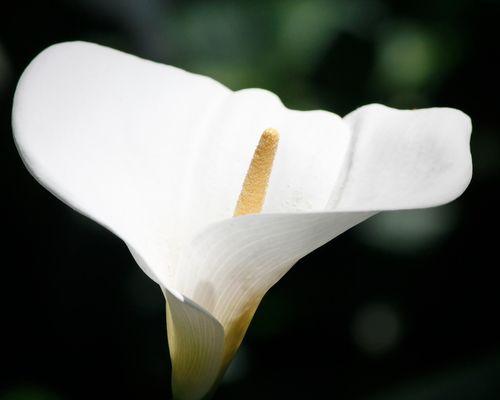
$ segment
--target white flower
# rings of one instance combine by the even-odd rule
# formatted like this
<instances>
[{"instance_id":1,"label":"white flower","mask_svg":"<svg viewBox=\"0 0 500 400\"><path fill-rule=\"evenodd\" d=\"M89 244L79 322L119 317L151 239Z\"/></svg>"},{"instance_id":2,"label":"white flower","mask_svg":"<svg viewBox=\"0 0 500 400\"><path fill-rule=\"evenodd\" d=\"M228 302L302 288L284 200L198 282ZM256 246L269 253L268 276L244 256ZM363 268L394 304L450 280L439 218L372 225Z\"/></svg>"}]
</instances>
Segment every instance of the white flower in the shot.
<instances>
[{"instance_id":1,"label":"white flower","mask_svg":"<svg viewBox=\"0 0 500 400\"><path fill-rule=\"evenodd\" d=\"M173 392L178 399L199 399L214 388L237 349L261 298L300 258L379 211L431 207L451 201L463 192L470 181L472 168L469 147L471 121L463 112L449 108L398 110L375 104L362 107L343 118L325 111L298 112L285 108L275 94L257 88L233 92L214 80L89 43L75 42L55 45L42 52L27 68L17 86L13 110L13 127L16 143L25 164L38 181L65 203L111 230L127 244L136 260L147 275L161 286L166 298L168 337L173 367ZM276 128L281 135L262 213L232 217L260 133L269 127Z\"/></svg>"}]
</instances>

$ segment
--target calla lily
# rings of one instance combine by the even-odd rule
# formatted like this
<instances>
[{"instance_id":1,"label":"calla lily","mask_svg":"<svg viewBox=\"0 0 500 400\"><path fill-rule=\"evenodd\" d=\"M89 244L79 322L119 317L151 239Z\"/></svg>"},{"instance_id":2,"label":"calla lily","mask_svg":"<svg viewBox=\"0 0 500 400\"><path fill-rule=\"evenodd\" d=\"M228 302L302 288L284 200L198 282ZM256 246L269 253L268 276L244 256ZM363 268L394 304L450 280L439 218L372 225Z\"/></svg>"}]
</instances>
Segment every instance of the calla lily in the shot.
<instances>
[{"instance_id":1,"label":"calla lily","mask_svg":"<svg viewBox=\"0 0 500 400\"><path fill-rule=\"evenodd\" d=\"M263 295L301 258L358 223L381 211L431 207L449 202L461 194L470 182L472 167L469 146L471 119L459 110L448 108L398 110L375 104L362 107L342 118L325 110L303 112L286 109L276 95L261 89L234 91L209 78L145 60L85 41L56 44L35 57L21 77L14 97L13 130L17 147L28 169L41 184L69 206L108 228L126 243L141 269L160 286L166 298L168 339L173 369L172 385L175 399L199 399L212 392L237 350ZM258 140L267 127L281 132L272 170L267 170L267 192L261 213L233 216Z\"/></svg>"}]
</instances>

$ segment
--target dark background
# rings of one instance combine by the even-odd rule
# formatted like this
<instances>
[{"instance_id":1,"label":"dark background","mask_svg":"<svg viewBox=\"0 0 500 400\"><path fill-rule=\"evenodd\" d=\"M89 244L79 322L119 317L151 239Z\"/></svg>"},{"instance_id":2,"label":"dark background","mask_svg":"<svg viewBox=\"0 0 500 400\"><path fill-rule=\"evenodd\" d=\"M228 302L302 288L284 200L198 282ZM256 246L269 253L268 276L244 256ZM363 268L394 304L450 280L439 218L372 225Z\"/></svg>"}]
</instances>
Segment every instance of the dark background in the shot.
<instances>
[{"instance_id":1,"label":"dark background","mask_svg":"<svg viewBox=\"0 0 500 400\"><path fill-rule=\"evenodd\" d=\"M164 301L159 289L138 269L123 243L107 231L70 210L37 184L24 168L14 146L10 126L11 100L19 75L32 58L51 43L77 39L93 41L216 78L234 89L255 86L274 90L288 106L301 109L324 108L343 115L361 104L380 102L397 107L452 106L469 113L474 124L472 148L475 176L465 195L450 205L430 210L378 215L303 259L264 299L239 353L218 392L216 399L299 399L318 398L379 400L500 399L500 344L498 281L495 277L498 266L498 179L500 170L499 101L499 44L500 2L492 0L382 1L372 0L171 1L63 0L59 1L4 1L0 15L0 124L3 215L0 284L0 400L115 399L164 399L170 396L170 369L164 319Z\"/></svg>"}]
</instances>

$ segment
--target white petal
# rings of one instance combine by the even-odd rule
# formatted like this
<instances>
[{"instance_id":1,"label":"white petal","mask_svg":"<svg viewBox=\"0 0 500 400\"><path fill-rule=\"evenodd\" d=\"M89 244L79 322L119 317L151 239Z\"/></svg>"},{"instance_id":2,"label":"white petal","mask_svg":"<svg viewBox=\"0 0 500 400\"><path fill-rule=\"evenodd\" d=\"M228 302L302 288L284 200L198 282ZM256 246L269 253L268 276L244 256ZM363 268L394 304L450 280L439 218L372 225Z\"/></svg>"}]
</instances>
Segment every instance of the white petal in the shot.
<instances>
[{"instance_id":1,"label":"white petal","mask_svg":"<svg viewBox=\"0 0 500 400\"><path fill-rule=\"evenodd\" d=\"M189 162L191 143L199 132L199 121L207 117L212 104L230 93L228 89L208 78L194 75L172 67L160 65L93 44L75 42L55 45L42 52L28 67L19 82L15 95L13 111L13 128L16 142L25 163L35 177L46 187L69 205L107 227L128 243L153 267L161 263L172 262L175 257L177 212L181 205L179 193L182 188Z\"/></svg>"},{"instance_id":2,"label":"white petal","mask_svg":"<svg viewBox=\"0 0 500 400\"><path fill-rule=\"evenodd\" d=\"M170 354L172 362L172 391L176 400L196 400L200 399L209 392L217 381L220 373L224 344L224 330L218 321L205 311L185 297L175 292L164 288L164 293L167 303L167 329Z\"/></svg>"},{"instance_id":3,"label":"white petal","mask_svg":"<svg viewBox=\"0 0 500 400\"><path fill-rule=\"evenodd\" d=\"M211 79L148 61L94 44L75 42L55 45L41 53L29 66L19 82L14 101L13 126L17 146L28 168L41 183L69 205L107 227L125 241L148 268L146 272L158 282L168 283L181 248L197 232L209 223L231 217L247 168L260 135L266 127L281 129L281 140L265 208L266 212L322 210L327 202L348 150L349 129L339 116L322 111L300 112L287 110L274 94L260 89L250 89L234 93Z\"/></svg>"},{"instance_id":4,"label":"white petal","mask_svg":"<svg viewBox=\"0 0 500 400\"><path fill-rule=\"evenodd\" d=\"M224 326L226 333L225 364L239 344L258 304L266 291L280 279L297 260L351 227L381 210L431 206L449 201L461 194L470 180L471 166L469 143L471 127L469 118L458 110L448 109L435 109L411 111L401 111L375 105L363 108L347 116L346 120L351 126L354 134L349 155L345 160L344 175L338 180L332 195L333 204L328 205L335 212L247 216L219 222L202 231L185 251L174 279L175 287L211 312Z\"/></svg>"},{"instance_id":5,"label":"white petal","mask_svg":"<svg viewBox=\"0 0 500 400\"><path fill-rule=\"evenodd\" d=\"M375 104L360 108L343 118L353 130L353 141L343 181L334 191L331 206L339 211L386 210L421 208L439 205L450 201L461 195L471 180L472 166L469 143L472 128L470 118L459 110L448 108L435 108L415 110L398 110Z\"/></svg>"},{"instance_id":6,"label":"white petal","mask_svg":"<svg viewBox=\"0 0 500 400\"><path fill-rule=\"evenodd\" d=\"M262 297L291 267L300 258L382 209L420 207L450 200L463 191L470 178L470 157L469 150L470 120L458 110L442 109L411 111L399 111L380 106L370 106L346 117L354 132L349 157L345 159L345 177L337 182L338 193L334 192L332 198L339 202L337 208L350 206L355 212L332 212L289 214L265 214L234 218L218 222L201 231L184 251L172 283L176 288L213 314L224 326L226 338L223 365L227 365L240 343L251 319ZM372 150L377 157L370 156Z\"/></svg>"},{"instance_id":7,"label":"white petal","mask_svg":"<svg viewBox=\"0 0 500 400\"><path fill-rule=\"evenodd\" d=\"M178 290L213 314L225 326L226 342L223 366L227 365L240 343L251 319L260 301L269 288L275 284L299 259L356 224L371 216L374 213L343 213L321 212L319 213L284 214L264 214L239 217L221 221L208 227L195 237L180 259L180 266L173 282Z\"/></svg>"}]
</instances>

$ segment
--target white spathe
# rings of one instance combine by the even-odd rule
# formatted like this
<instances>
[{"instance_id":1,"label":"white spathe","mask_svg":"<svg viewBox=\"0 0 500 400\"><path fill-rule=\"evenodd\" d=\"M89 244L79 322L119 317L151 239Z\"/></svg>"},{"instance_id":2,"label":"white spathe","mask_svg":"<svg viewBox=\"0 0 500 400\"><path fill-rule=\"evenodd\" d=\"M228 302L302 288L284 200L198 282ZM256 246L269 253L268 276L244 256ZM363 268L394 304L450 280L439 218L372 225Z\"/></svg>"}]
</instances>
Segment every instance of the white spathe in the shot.
<instances>
[{"instance_id":1,"label":"white spathe","mask_svg":"<svg viewBox=\"0 0 500 400\"><path fill-rule=\"evenodd\" d=\"M173 368L173 391L179 399L199 399L213 388L233 356L263 295L297 260L378 211L428 207L448 202L461 195L470 181L472 168L469 144L472 122L463 112L448 108L397 110L380 105L367 105L342 118L326 111L303 112L286 109L276 95L258 88L234 92L209 78L145 60L95 44L80 42L56 44L35 57L20 79L14 99L13 126L15 140L25 164L39 182L68 205L101 224L125 241L141 268L162 287L167 303L168 336ZM261 133L269 126L280 130L281 138L262 214L231 218L244 178Z\"/></svg>"}]
</instances>

